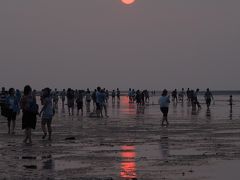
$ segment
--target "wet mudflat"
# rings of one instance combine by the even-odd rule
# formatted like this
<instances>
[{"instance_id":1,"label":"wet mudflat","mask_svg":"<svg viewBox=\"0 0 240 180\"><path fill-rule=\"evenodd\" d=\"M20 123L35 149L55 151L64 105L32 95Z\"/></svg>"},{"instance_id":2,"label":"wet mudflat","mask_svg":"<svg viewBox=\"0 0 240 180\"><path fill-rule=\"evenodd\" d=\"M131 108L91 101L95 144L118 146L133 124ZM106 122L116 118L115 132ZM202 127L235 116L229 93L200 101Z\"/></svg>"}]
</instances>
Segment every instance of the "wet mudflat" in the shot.
<instances>
[{"instance_id":1,"label":"wet mudflat","mask_svg":"<svg viewBox=\"0 0 240 180\"><path fill-rule=\"evenodd\" d=\"M16 135L7 135L7 127L6 120L1 117L0 126L0 179L88 179L150 179L171 179L198 180L202 179L211 180L223 180L227 179L236 180L240 179L240 172L238 168L240 164L240 106L236 105L230 110L224 96L218 96L214 105L208 111L204 105L200 111L194 111L185 103L171 104L169 115L170 127L160 127L161 114L158 105L152 105L157 103L156 97L151 99L149 105L137 110L136 105L128 103L127 97L122 97L120 103L113 103L110 100L108 106L109 114L109 118L91 118L87 116L68 116L67 109L62 109L60 102L58 111L53 121L53 141L41 140L42 134L40 126L40 119L38 119L37 129L33 133L33 145L28 145L22 144L23 136L23 132L21 129L21 116L18 117Z\"/></svg>"}]
</instances>

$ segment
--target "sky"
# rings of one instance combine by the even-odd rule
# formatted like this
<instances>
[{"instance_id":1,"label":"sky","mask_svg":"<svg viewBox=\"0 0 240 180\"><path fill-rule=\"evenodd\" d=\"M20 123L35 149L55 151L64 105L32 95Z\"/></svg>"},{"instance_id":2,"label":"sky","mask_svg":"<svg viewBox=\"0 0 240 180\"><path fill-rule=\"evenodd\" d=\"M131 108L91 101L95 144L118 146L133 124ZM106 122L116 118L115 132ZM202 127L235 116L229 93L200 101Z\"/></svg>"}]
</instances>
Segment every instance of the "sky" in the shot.
<instances>
[{"instance_id":1,"label":"sky","mask_svg":"<svg viewBox=\"0 0 240 180\"><path fill-rule=\"evenodd\" d=\"M38 89L48 87L61 89L69 87L81 89L99 86L110 89L115 88L126 89L130 88L151 89L196 88L204 89L208 87L215 90L240 90L240 84L238 80L240 64L240 1L234 0L138 0L132 6L126 6L118 0L1 0L0 4L0 86L22 88L29 83L33 88Z\"/></svg>"}]
</instances>

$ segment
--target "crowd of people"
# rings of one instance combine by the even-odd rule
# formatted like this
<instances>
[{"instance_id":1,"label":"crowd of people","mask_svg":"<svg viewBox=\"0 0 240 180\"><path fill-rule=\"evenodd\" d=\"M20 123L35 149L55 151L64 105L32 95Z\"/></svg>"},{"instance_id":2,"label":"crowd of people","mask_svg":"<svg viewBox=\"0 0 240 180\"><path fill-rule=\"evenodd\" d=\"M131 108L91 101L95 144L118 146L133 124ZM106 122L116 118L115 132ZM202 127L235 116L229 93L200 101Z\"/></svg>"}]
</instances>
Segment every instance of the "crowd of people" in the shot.
<instances>
[{"instance_id":1,"label":"crowd of people","mask_svg":"<svg viewBox=\"0 0 240 180\"><path fill-rule=\"evenodd\" d=\"M60 93L56 88L53 92L50 88L45 88L38 92L28 85L24 87L23 93L17 89L11 88L7 91L3 87L0 96L1 115L7 118L8 124L8 134L15 134L16 118L22 110L22 127L25 131L24 143L32 143L31 132L36 126L37 116L41 117L41 126L43 133L42 139L45 139L48 134L48 139L52 140L52 120L58 108L59 98L61 99L62 108L64 108L67 104L69 116L73 116L76 108L77 112L77 115L83 116L84 106L86 106L86 112L89 116L94 115L97 117L108 117L108 112L107 105L111 96L113 104L116 100L120 104L121 94L120 89L112 90L111 93L104 88L98 87L94 91L86 90L75 90L68 88L67 90L63 89ZM171 99L170 95L166 89L163 90L159 101L160 109L163 115L162 120L162 126L169 126L168 117L169 105L171 101L174 103L183 103L185 99L191 105L193 109L202 108L198 100L199 89L193 90L187 89L186 93L183 88L179 93L176 89L171 92ZM142 107L149 103L150 93L148 90L139 91L141 90L136 90L130 88L127 95L129 100L129 104L135 103L137 104L137 108ZM213 99L213 95L209 89L207 89L204 95L207 107L209 109ZM41 110L37 102L36 95L40 95ZM233 103L232 96L230 96L229 103L232 108ZM150 95L155 95L156 91L152 91Z\"/></svg>"}]
</instances>

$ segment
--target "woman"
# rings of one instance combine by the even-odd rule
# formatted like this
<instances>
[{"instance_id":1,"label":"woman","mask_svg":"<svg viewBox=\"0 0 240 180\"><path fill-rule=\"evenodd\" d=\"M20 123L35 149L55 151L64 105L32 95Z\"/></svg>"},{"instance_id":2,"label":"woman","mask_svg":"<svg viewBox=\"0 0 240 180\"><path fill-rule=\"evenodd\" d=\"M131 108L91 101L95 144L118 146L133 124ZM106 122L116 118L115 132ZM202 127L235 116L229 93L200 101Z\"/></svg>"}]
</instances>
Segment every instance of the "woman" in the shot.
<instances>
[{"instance_id":1,"label":"woman","mask_svg":"<svg viewBox=\"0 0 240 180\"><path fill-rule=\"evenodd\" d=\"M17 97L15 95L15 90L12 88L9 89L9 94L6 99L6 103L8 111L7 112L8 128L8 134L13 133L11 134L15 134L14 129L15 131L15 126L16 116L19 111L19 103ZM12 129L11 127L12 124Z\"/></svg>"},{"instance_id":2,"label":"woman","mask_svg":"<svg viewBox=\"0 0 240 180\"><path fill-rule=\"evenodd\" d=\"M164 125L165 120L166 122L167 127L169 125L168 118L168 113L170 101L170 97L166 95L168 95L168 92L165 88L162 93L162 95L159 100L160 108L161 111L163 115L162 124L163 127Z\"/></svg>"},{"instance_id":3,"label":"woman","mask_svg":"<svg viewBox=\"0 0 240 180\"><path fill-rule=\"evenodd\" d=\"M31 134L32 129L35 129L36 125L36 116L38 113L38 105L36 104L36 100L34 96L32 94L32 90L30 86L28 85L24 87L24 94L21 100L21 106L23 114L22 119L22 129L25 129L25 138L23 142L25 143L29 142L30 145L32 143Z\"/></svg>"},{"instance_id":4,"label":"woman","mask_svg":"<svg viewBox=\"0 0 240 180\"><path fill-rule=\"evenodd\" d=\"M43 106L40 112L40 116L42 117L41 125L44 135L43 134L42 139L45 139L47 135L46 126L47 124L48 134L48 140L51 140L52 131L51 122L52 124L52 119L54 115L54 110L51 95L51 90L49 88L45 88L43 91L43 97L42 104Z\"/></svg>"}]
</instances>

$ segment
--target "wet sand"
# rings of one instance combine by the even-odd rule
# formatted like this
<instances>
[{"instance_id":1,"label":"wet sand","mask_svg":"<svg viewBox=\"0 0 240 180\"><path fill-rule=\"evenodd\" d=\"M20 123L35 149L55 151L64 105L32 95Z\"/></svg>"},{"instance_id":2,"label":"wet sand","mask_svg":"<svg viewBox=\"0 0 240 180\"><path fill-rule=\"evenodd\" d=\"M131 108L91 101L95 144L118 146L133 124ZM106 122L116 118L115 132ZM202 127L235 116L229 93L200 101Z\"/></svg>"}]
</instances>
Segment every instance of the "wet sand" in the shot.
<instances>
[{"instance_id":1,"label":"wet sand","mask_svg":"<svg viewBox=\"0 0 240 180\"><path fill-rule=\"evenodd\" d=\"M33 145L26 145L22 143L23 137L23 132L21 129L21 115L17 120L17 127L15 135L7 135L7 122L2 116L0 120L0 155L1 159L0 164L0 179L82 179L86 180L95 179L150 179L205 180L223 180L227 179L236 180L240 179L240 173L238 169L240 162L240 114L239 105L234 105L232 112L225 101L228 97L218 96L214 105L207 111L205 104L200 111L193 111L186 103L171 104L169 115L170 126L168 128L160 126L161 113L160 113L156 98L152 98L149 105L139 111L136 110L136 105L128 103L127 97L122 97L121 102L114 105L109 101L109 118L92 118L85 116L68 116L67 109L63 110L59 102L59 109L53 121L53 141L41 140L42 134L40 127L40 119L38 119L37 127L33 134Z\"/></svg>"}]
</instances>

